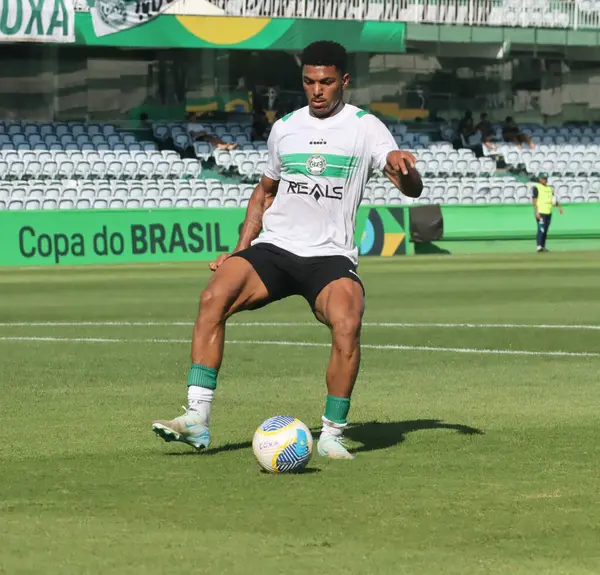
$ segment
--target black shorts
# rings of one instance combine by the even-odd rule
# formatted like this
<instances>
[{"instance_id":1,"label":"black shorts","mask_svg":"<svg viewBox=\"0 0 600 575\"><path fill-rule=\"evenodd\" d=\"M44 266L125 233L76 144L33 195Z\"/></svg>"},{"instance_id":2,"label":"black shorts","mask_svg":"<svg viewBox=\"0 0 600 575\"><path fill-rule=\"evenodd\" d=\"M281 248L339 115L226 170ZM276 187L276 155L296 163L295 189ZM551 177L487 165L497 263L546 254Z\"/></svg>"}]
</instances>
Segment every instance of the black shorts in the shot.
<instances>
[{"instance_id":1,"label":"black shorts","mask_svg":"<svg viewBox=\"0 0 600 575\"><path fill-rule=\"evenodd\" d=\"M348 257L338 256L301 257L268 243L260 243L236 253L232 256L242 257L250 263L264 284L270 297L258 307L294 295L301 295L307 300L313 310L318 295L329 283L341 278L349 278L357 282L362 288L364 294L364 287L356 271L356 267Z\"/></svg>"}]
</instances>

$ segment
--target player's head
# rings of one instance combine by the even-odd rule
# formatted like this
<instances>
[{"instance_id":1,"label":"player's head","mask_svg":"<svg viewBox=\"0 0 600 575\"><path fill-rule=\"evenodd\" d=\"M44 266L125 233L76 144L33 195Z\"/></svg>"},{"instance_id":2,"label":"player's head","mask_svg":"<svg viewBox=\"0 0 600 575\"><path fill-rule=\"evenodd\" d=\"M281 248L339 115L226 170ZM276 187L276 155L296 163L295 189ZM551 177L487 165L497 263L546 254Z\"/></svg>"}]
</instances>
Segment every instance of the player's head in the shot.
<instances>
[{"instance_id":1,"label":"player's head","mask_svg":"<svg viewBox=\"0 0 600 575\"><path fill-rule=\"evenodd\" d=\"M546 173L541 173L538 178L539 182L543 184L543 185L547 185L548 179L548 174Z\"/></svg>"},{"instance_id":2,"label":"player's head","mask_svg":"<svg viewBox=\"0 0 600 575\"><path fill-rule=\"evenodd\" d=\"M303 85L311 112L314 116L322 118L329 116L343 99L343 91L348 85L350 77L347 71L347 53L343 46L331 41L317 41L307 46L304 50L301 57L303 80Z\"/></svg>"}]
</instances>

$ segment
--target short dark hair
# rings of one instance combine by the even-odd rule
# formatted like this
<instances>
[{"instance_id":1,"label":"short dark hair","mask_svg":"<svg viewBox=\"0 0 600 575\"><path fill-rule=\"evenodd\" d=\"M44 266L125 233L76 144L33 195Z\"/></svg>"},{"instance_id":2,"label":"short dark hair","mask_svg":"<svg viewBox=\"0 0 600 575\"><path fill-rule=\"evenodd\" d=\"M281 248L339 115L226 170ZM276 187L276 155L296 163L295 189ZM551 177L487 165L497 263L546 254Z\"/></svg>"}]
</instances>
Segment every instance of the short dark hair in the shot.
<instances>
[{"instance_id":1,"label":"short dark hair","mask_svg":"<svg viewBox=\"0 0 600 575\"><path fill-rule=\"evenodd\" d=\"M308 45L303 51L301 57L301 61L302 65L323 66L335 66L340 72L347 72L347 53L345 49L341 44L331 41L317 41Z\"/></svg>"}]
</instances>

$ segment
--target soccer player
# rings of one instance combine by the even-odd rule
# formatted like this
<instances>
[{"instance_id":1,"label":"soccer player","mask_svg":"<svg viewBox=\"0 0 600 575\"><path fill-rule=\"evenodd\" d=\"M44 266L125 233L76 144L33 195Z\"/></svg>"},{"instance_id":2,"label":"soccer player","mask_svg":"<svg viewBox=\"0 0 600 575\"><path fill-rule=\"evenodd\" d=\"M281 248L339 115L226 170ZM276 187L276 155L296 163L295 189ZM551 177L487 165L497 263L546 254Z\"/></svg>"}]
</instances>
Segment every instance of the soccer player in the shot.
<instances>
[{"instance_id":1,"label":"soccer player","mask_svg":"<svg viewBox=\"0 0 600 575\"><path fill-rule=\"evenodd\" d=\"M546 245L546 241L549 228L551 221L553 205L555 205L562 216L563 210L559 202L554 196L552 187L548 185L548 175L545 173L541 173L538 179L538 183L533 186L533 196L532 200L537 224L537 233L536 237L537 245L536 252L547 252Z\"/></svg>"},{"instance_id":2,"label":"soccer player","mask_svg":"<svg viewBox=\"0 0 600 575\"><path fill-rule=\"evenodd\" d=\"M422 190L421 178L414 167L416 160L411 153L399 151L395 140L382 122L370 114L344 102L343 95L350 81L347 71L347 53L341 45L326 40L308 45L302 55L302 82L309 105L287 115L274 124L268 140L268 160L266 170L251 196L238 242L232 254L221 255L209 265L214 274L201 295L199 312L193 331L188 387L188 408L185 414L170 421L154 421L152 430L165 441L182 441L198 449L208 448L211 406L223 353L226 320L238 311L255 309L292 295L301 295L307 300L316 318L331 330L332 350L326 375L327 393L318 450L320 455L336 459L354 459L345 447L342 436L347 423L351 395L359 368L361 323L364 307L364 289L357 272L357 249L354 244L356 213L372 170L379 169L406 195L419 198Z\"/></svg>"}]
</instances>

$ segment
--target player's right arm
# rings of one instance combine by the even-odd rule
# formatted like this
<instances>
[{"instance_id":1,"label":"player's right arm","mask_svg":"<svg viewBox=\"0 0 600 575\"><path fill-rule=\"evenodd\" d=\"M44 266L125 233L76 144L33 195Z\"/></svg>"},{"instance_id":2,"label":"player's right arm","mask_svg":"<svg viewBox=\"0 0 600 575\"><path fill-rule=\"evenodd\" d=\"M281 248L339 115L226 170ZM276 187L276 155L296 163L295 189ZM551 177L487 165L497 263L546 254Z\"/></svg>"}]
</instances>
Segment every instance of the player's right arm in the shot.
<instances>
[{"instance_id":1,"label":"player's right arm","mask_svg":"<svg viewBox=\"0 0 600 575\"><path fill-rule=\"evenodd\" d=\"M240 251L250 247L252 241L257 238L262 228L263 215L272 204L276 195L279 183L281 168L278 146L280 120L274 124L270 133L267 144L268 148L268 155L267 166L264 173L249 200L244 221L237 244L232 253ZM209 264L210 270L215 271L231 254L222 254L214 261Z\"/></svg>"},{"instance_id":2,"label":"player's right arm","mask_svg":"<svg viewBox=\"0 0 600 575\"><path fill-rule=\"evenodd\" d=\"M255 188L249 200L244 221L237 244L232 253L235 253L250 247L252 241L257 238L262 228L262 223L263 215L273 202L276 194L279 182L263 175L257 186ZM222 254L214 261L209 264L210 270L214 271L232 254Z\"/></svg>"},{"instance_id":3,"label":"player's right arm","mask_svg":"<svg viewBox=\"0 0 600 575\"><path fill-rule=\"evenodd\" d=\"M266 211L272 204L275 198L277 192L279 181L275 180L263 175L260 181L254 190L249 201L244 222L237 245L234 252L240 251L249 247L252 241L257 238L262 228L262 222L263 216Z\"/></svg>"}]
</instances>

